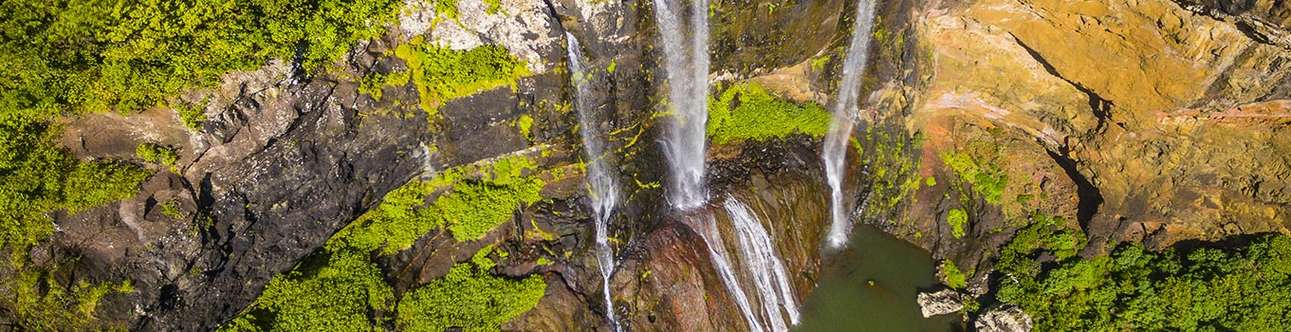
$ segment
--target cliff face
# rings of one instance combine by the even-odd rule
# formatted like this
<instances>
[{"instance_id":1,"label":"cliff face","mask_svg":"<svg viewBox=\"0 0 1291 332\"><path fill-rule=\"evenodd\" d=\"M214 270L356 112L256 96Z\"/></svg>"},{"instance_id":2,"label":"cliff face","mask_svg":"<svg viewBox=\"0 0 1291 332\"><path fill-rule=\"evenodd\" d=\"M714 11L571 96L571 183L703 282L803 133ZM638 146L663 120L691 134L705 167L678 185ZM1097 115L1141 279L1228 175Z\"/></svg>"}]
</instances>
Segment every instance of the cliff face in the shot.
<instances>
[{"instance_id":1,"label":"cliff face","mask_svg":"<svg viewBox=\"0 0 1291 332\"><path fill-rule=\"evenodd\" d=\"M503 326L510 330L606 330L577 127L565 56L565 30L580 38L594 75L593 94L607 120L596 125L610 136L608 147L626 199L611 223L611 243L621 262L611 282L617 315L633 330L731 330L746 326L712 265L702 236L661 201L665 162L657 145L662 119L660 52L649 1L502 0L502 12L491 12L486 1L460 0L453 20L441 19L435 4L413 1L387 37L360 45L332 71L307 76L279 63L254 72L228 74L220 87L190 93L185 100L209 100L201 130L188 130L166 109L125 116L101 113L67 121L62 144L82 158L130 158L139 143L161 143L181 150L174 168L159 168L134 199L56 219L61 231L33 256L79 256L76 273L97 280L133 280L137 292L104 300L101 318L143 330L210 329L234 318L252 303L272 278L322 250L328 239L410 179L435 176L448 169L519 155L537 162L531 174L543 180L542 201L515 209L512 217L479 239L460 241L441 228L423 234L407 249L373 259L397 295L433 282L484 248L494 248L495 275L543 277L548 288L536 307ZM1219 240L1233 235L1289 231L1291 204L1291 7L1278 1L984 1L969 2L880 2L857 140L849 197L858 221L871 223L966 268L976 289L983 288L996 249L1038 215L1057 217L1088 236L1087 256L1107 251L1109 242L1130 241L1161 248L1186 240ZM737 82L756 82L781 99L827 104L833 94L851 26L853 2L715 1L711 9L714 94L720 94ZM709 146L709 181L716 197L733 196L754 208L787 267L796 297L802 301L816 283L827 204L814 138L800 135ZM416 84L383 86L378 98L362 86L364 77L407 70L409 64L393 50L417 36L458 50L498 44L523 62L529 74L512 84L441 102L429 116ZM964 225L946 222L954 210L968 215Z\"/></svg>"}]
</instances>

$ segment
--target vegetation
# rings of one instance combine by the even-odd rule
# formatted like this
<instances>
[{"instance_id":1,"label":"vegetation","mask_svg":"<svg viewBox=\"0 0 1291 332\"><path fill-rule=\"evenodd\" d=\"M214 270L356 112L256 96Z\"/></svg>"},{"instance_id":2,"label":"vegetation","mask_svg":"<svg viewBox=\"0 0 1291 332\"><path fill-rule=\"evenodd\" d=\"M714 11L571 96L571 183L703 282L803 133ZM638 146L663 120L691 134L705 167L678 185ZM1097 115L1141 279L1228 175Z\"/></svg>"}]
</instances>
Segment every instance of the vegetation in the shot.
<instances>
[{"instance_id":1,"label":"vegetation","mask_svg":"<svg viewBox=\"0 0 1291 332\"><path fill-rule=\"evenodd\" d=\"M1061 258L1057 267L1042 273L1027 266L1022 269L1009 265L998 295L1001 300L1019 305L1032 316L1039 330L1208 330L1281 331L1291 310L1291 239L1282 235L1260 237L1237 251L1206 248L1149 252L1138 244L1122 246L1111 255L1085 259Z\"/></svg>"},{"instance_id":2,"label":"vegetation","mask_svg":"<svg viewBox=\"0 0 1291 332\"><path fill-rule=\"evenodd\" d=\"M205 114L204 105L196 105L187 103L183 103L175 107L175 110L181 121L186 127L193 131L202 131L202 125L207 119Z\"/></svg>"},{"instance_id":3,"label":"vegetation","mask_svg":"<svg viewBox=\"0 0 1291 332\"><path fill-rule=\"evenodd\" d=\"M953 289L963 289L966 285L966 277L951 259L946 259L942 261L940 269L943 276L943 282L949 287Z\"/></svg>"},{"instance_id":4,"label":"vegetation","mask_svg":"<svg viewBox=\"0 0 1291 332\"><path fill-rule=\"evenodd\" d=\"M137 145L135 153L137 157L147 162L171 167L175 166L179 158L178 154L175 148L151 143Z\"/></svg>"},{"instance_id":5,"label":"vegetation","mask_svg":"<svg viewBox=\"0 0 1291 332\"><path fill-rule=\"evenodd\" d=\"M69 330L89 330L107 328L97 323L94 315L102 298L115 294L127 294L135 291L129 281L117 283L91 283L81 279L68 285L57 281L58 269L25 268L18 266L10 279L0 283L0 307L7 309L6 318L11 319L12 327L21 330L46 331Z\"/></svg>"},{"instance_id":6,"label":"vegetation","mask_svg":"<svg viewBox=\"0 0 1291 332\"><path fill-rule=\"evenodd\" d=\"M942 160L949 167L964 181L971 185L972 189L987 202L993 204L1000 204L1004 189L1008 182L1007 175L998 166L980 161L966 153L956 152L942 153Z\"/></svg>"},{"instance_id":7,"label":"vegetation","mask_svg":"<svg viewBox=\"0 0 1291 332\"><path fill-rule=\"evenodd\" d=\"M329 242L328 247L345 246L369 251L378 250L388 255L410 247L421 236L433 230L447 228L458 241L480 239L495 227L511 219L515 208L539 201L544 181L526 173L537 167L532 160L517 156L499 159L488 167L466 166L447 170L431 180L414 180L388 194L380 205L362 216ZM484 174L477 179L470 176L477 172Z\"/></svg>"},{"instance_id":8,"label":"vegetation","mask_svg":"<svg viewBox=\"0 0 1291 332\"><path fill-rule=\"evenodd\" d=\"M706 132L714 144L723 144L740 140L764 140L774 138L783 138L793 134L804 134L821 138L828 130L831 115L815 103L799 104L776 98L759 85L752 83L742 83L731 87L721 94L720 98L710 99L709 116Z\"/></svg>"},{"instance_id":9,"label":"vegetation","mask_svg":"<svg viewBox=\"0 0 1291 332\"><path fill-rule=\"evenodd\" d=\"M949 211L946 218L947 223L951 228L952 236L955 238L962 238L965 234L965 227L968 222L968 214L963 209L954 208Z\"/></svg>"},{"instance_id":10,"label":"vegetation","mask_svg":"<svg viewBox=\"0 0 1291 332\"><path fill-rule=\"evenodd\" d=\"M546 284L540 276L530 276L521 280L513 280L487 274L483 268L474 268L469 264L458 264L453 266L447 275L404 295L398 306L397 326L404 331L443 331L453 327L459 327L466 331L496 331L505 323L536 306L545 293Z\"/></svg>"},{"instance_id":11,"label":"vegetation","mask_svg":"<svg viewBox=\"0 0 1291 332\"><path fill-rule=\"evenodd\" d=\"M393 305L394 296L392 287L386 283L379 268L368 259L368 254L352 250L330 251L306 261L292 271L277 276L270 282L248 312L232 321L221 330L230 331L280 330L291 331L359 331L370 330L388 320L385 315Z\"/></svg>"},{"instance_id":12,"label":"vegetation","mask_svg":"<svg viewBox=\"0 0 1291 332\"><path fill-rule=\"evenodd\" d=\"M467 50L455 50L426 42L423 38L418 37L409 42L399 45L395 50L395 55L406 62L409 71L384 74L374 74L364 78L362 91L380 99L380 88L387 86L401 86L411 82L417 87L421 106L433 118L442 102L507 85L514 87L518 79L530 73L524 63L513 56L505 48L495 45L486 45Z\"/></svg>"}]
</instances>

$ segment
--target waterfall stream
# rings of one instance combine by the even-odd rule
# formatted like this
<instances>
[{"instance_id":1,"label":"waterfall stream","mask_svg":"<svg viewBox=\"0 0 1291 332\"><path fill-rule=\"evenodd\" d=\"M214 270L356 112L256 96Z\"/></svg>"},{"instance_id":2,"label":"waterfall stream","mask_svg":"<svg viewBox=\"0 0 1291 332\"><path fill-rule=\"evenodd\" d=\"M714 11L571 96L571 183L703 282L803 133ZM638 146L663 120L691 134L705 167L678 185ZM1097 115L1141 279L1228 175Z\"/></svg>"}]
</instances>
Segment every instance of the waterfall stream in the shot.
<instances>
[{"instance_id":1,"label":"waterfall stream","mask_svg":"<svg viewBox=\"0 0 1291 332\"><path fill-rule=\"evenodd\" d=\"M718 223L719 219L710 214L704 214L695 227L707 245L714 268L752 331L786 331L800 320L799 307L792 288L789 276L770 235L752 210L734 197L726 197L722 206L731 223L730 227L735 239L731 244L724 241ZM745 289L742 284L752 284L751 291ZM754 304L760 305L761 313L755 311Z\"/></svg>"},{"instance_id":2,"label":"waterfall stream","mask_svg":"<svg viewBox=\"0 0 1291 332\"><path fill-rule=\"evenodd\" d=\"M750 208L732 197L728 197L723 205L730 217L738 239L738 243L746 270L752 277L768 322L773 331L784 331L788 329L784 321L781 310L788 315L791 326L799 323L799 312L787 273L770 237Z\"/></svg>"},{"instance_id":3,"label":"waterfall stream","mask_svg":"<svg viewBox=\"0 0 1291 332\"><path fill-rule=\"evenodd\" d=\"M864 73L867 61L874 10L874 0L859 0L857 8L853 33L844 63L840 86L835 100L831 125L823 144L822 157L828 184L831 190L831 223L827 238L829 245L833 247L840 247L846 243L851 226L845 211L845 204L843 194L843 179L846 171L845 167L846 151L856 118L861 78Z\"/></svg>"},{"instance_id":4,"label":"waterfall stream","mask_svg":"<svg viewBox=\"0 0 1291 332\"><path fill-rule=\"evenodd\" d=\"M705 132L707 116L708 75L709 67L708 44L708 0L691 0L689 22L685 25L684 15L671 0L654 0L655 17L660 30L660 39L664 55L664 64L668 85L668 109L672 115L662 141L663 149L670 166L667 193L667 199L672 206L681 210L689 210L703 205L709 197L704 183L705 167Z\"/></svg>"},{"instance_id":5,"label":"waterfall stream","mask_svg":"<svg viewBox=\"0 0 1291 332\"><path fill-rule=\"evenodd\" d=\"M608 242L608 222L619 201L617 183L612 173L604 152L605 136L598 130L600 126L594 115L597 105L591 92L589 82L593 76L583 68L580 43L567 31L569 66L572 84L575 88L575 105L578 115L581 135L587 160L587 178L589 194L595 218L595 248L598 262L603 281L602 289L605 303L605 314L612 331L619 331L619 324L615 316L610 287L610 280L615 268L613 251Z\"/></svg>"}]
</instances>

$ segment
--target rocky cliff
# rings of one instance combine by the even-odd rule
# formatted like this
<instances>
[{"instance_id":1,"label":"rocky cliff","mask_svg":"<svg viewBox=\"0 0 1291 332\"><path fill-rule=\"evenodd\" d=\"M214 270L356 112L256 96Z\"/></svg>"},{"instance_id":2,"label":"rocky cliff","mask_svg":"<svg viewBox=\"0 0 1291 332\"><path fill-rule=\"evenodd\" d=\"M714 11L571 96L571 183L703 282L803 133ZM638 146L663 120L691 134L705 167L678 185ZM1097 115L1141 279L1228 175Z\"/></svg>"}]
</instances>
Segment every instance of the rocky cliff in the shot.
<instances>
[{"instance_id":1,"label":"rocky cliff","mask_svg":"<svg viewBox=\"0 0 1291 332\"><path fill-rule=\"evenodd\" d=\"M152 175L130 199L83 211L54 213L58 232L30 251L33 262L77 258L56 280L131 281L134 290L105 296L91 313L106 326L142 330L199 330L288 323L287 305L262 298L269 288L316 279L342 253L357 251L379 286L364 286L352 316L368 327L416 329L396 312L413 312L412 299L469 269L476 280L540 280L545 287L530 309L508 312L497 326L507 330L606 330L591 219L564 35L568 31L583 43L603 132L626 199L611 221L611 245L621 261L611 281L612 305L623 325L635 331L704 331L748 329L708 255L710 249L694 226L667 208L663 197L664 159L657 143L666 113L657 33L650 2L581 0L407 0L385 36L361 42L325 71L307 72L282 61L221 76L219 85L188 91L176 98L198 105L203 121L189 128L171 106L130 113L98 113L65 118L59 144L81 159L122 159L147 164ZM1043 218L1084 235L1082 257L1105 254L1122 241L1163 249L1190 240L1215 241L1246 234L1288 233L1291 207L1291 7L1279 1L922 1L880 1L860 117L865 121L854 136L848 194L855 221L874 224L968 273L968 293L988 294L994 259L1015 233ZM718 0L710 4L713 100L737 116L776 116L787 107L808 118L834 96L856 4L844 1ZM818 160L819 133L804 125L802 130L758 134L710 144L708 179L716 197L739 199L755 211L787 268L796 299L808 297L821 267L828 201ZM493 48L506 56L460 86L427 79L449 55ZM451 211L444 197L467 197L465 217L444 221L416 213ZM139 160L139 145L166 146L177 154L168 164ZM513 175L538 186L532 198L510 183L510 160L525 160ZM377 245L363 247L358 234L394 219ZM477 234L460 220L489 219L491 223ZM715 228L729 239L734 232L720 216ZM419 217L409 226L392 216L403 212ZM477 186L513 194L470 192ZM352 284L328 281L339 292Z\"/></svg>"}]
</instances>

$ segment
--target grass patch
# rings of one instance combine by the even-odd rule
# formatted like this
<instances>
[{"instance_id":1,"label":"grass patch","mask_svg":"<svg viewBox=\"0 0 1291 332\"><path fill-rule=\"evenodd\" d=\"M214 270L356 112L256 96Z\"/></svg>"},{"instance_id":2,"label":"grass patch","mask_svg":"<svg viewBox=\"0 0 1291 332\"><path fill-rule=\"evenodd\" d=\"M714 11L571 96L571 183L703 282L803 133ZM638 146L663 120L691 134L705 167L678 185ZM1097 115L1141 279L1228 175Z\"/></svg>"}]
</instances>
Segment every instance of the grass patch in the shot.
<instances>
[{"instance_id":1,"label":"grass patch","mask_svg":"<svg viewBox=\"0 0 1291 332\"><path fill-rule=\"evenodd\" d=\"M710 100L707 134L714 144L723 144L743 140L765 140L773 138L783 138L793 134L803 134L821 138L828 130L831 115L822 107L813 103L799 104L777 98L755 83L740 83L728 89L718 98Z\"/></svg>"}]
</instances>

